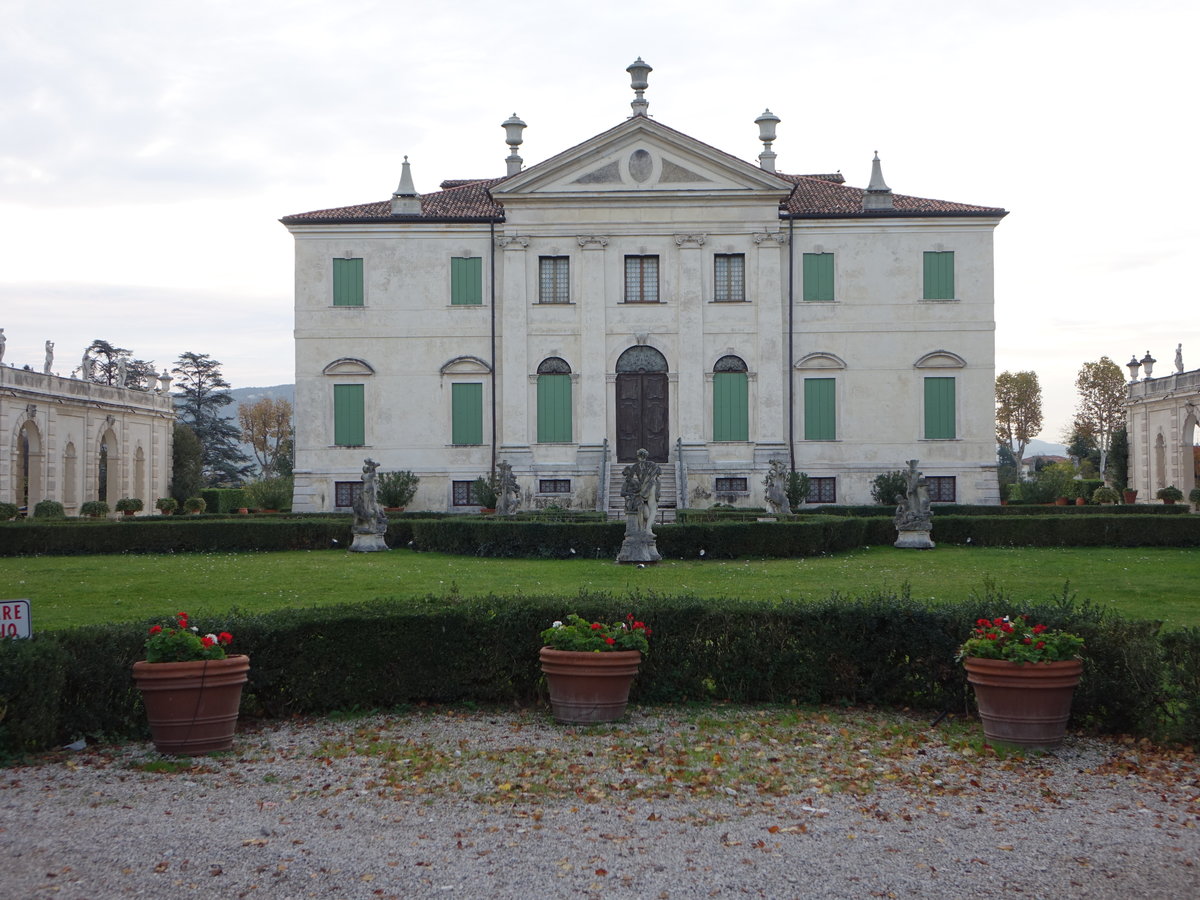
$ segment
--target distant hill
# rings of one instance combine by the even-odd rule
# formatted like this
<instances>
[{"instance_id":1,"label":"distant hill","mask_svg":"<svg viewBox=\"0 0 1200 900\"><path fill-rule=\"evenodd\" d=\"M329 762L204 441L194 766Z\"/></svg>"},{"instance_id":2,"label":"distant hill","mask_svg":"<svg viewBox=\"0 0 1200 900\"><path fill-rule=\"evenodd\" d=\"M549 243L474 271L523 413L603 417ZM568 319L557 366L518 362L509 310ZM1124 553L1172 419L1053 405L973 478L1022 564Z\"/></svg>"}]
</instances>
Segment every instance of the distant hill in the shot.
<instances>
[{"instance_id":1,"label":"distant hill","mask_svg":"<svg viewBox=\"0 0 1200 900\"><path fill-rule=\"evenodd\" d=\"M238 426L238 410L243 403L254 403L264 398L285 399L294 405L294 383L265 387L252 387L232 389L228 392L234 401L224 408L224 417ZM249 460L254 461L255 457L252 449L249 444L239 442L239 447Z\"/></svg>"},{"instance_id":2,"label":"distant hill","mask_svg":"<svg viewBox=\"0 0 1200 900\"><path fill-rule=\"evenodd\" d=\"M1025 450L1025 457L1042 456L1067 456L1067 449L1065 445L1052 443L1036 439L1030 441Z\"/></svg>"}]
</instances>

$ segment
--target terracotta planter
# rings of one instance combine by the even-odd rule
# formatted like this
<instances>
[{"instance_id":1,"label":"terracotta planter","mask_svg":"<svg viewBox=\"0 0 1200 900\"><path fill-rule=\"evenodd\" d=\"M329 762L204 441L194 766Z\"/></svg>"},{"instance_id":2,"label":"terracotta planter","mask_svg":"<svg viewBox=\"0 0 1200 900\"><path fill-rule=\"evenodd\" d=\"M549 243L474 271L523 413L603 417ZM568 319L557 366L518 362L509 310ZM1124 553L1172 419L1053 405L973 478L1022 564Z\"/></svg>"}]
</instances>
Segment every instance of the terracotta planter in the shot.
<instances>
[{"instance_id":1,"label":"terracotta planter","mask_svg":"<svg viewBox=\"0 0 1200 900\"><path fill-rule=\"evenodd\" d=\"M130 510L126 509L128 510L122 510L124 516L132 516L134 515L136 511L134 510Z\"/></svg>"},{"instance_id":2,"label":"terracotta planter","mask_svg":"<svg viewBox=\"0 0 1200 900\"><path fill-rule=\"evenodd\" d=\"M1082 506L1086 505L1087 500L1083 497L1077 497L1075 500L1075 505Z\"/></svg>"},{"instance_id":3,"label":"terracotta planter","mask_svg":"<svg viewBox=\"0 0 1200 900\"><path fill-rule=\"evenodd\" d=\"M1082 662L1078 660L1020 664L1008 661L968 657L963 662L974 689L985 736L989 741L1031 748L1050 749L1060 746L1065 736L1074 692L1082 672Z\"/></svg>"},{"instance_id":4,"label":"terracotta planter","mask_svg":"<svg viewBox=\"0 0 1200 900\"><path fill-rule=\"evenodd\" d=\"M1138 492L1135 490L1125 490L1123 493L1123 502L1126 504L1132 504L1136 502Z\"/></svg>"},{"instance_id":5,"label":"terracotta planter","mask_svg":"<svg viewBox=\"0 0 1200 900\"><path fill-rule=\"evenodd\" d=\"M249 515L249 508L239 508L235 511L240 515Z\"/></svg>"},{"instance_id":6,"label":"terracotta planter","mask_svg":"<svg viewBox=\"0 0 1200 900\"><path fill-rule=\"evenodd\" d=\"M1063 497L1055 498L1054 504L1059 506L1063 506L1067 505L1067 498Z\"/></svg>"},{"instance_id":7,"label":"terracotta planter","mask_svg":"<svg viewBox=\"0 0 1200 900\"><path fill-rule=\"evenodd\" d=\"M558 722L588 724L616 721L624 715L633 678L637 674L641 659L640 651L589 652L556 650L543 646L540 651L541 668L547 679L553 715Z\"/></svg>"},{"instance_id":8,"label":"terracotta planter","mask_svg":"<svg viewBox=\"0 0 1200 900\"><path fill-rule=\"evenodd\" d=\"M385 512L398 514L404 512L405 508L404 506L398 506L396 507L385 507Z\"/></svg>"},{"instance_id":9,"label":"terracotta planter","mask_svg":"<svg viewBox=\"0 0 1200 900\"><path fill-rule=\"evenodd\" d=\"M162 754L196 755L231 748L236 727L243 684L247 681L250 661L247 655L233 655L221 660L168 663L135 662L133 669L135 683L142 694L155 746Z\"/></svg>"}]
</instances>

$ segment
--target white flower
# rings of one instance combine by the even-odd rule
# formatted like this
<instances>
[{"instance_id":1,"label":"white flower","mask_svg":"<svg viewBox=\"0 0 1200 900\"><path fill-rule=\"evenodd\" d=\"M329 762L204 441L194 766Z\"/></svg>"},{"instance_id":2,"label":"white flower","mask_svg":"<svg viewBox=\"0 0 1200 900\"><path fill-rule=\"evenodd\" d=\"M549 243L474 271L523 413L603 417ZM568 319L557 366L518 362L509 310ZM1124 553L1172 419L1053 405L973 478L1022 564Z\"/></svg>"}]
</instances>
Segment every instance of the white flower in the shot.
<instances>
[{"instance_id":1,"label":"white flower","mask_svg":"<svg viewBox=\"0 0 1200 900\"><path fill-rule=\"evenodd\" d=\"M561 621L556 621L552 623L552 627L555 628L559 628L563 627L563 622Z\"/></svg>"},{"instance_id":2,"label":"white flower","mask_svg":"<svg viewBox=\"0 0 1200 900\"><path fill-rule=\"evenodd\" d=\"M190 630L194 632L198 633L198 627L195 626L191 626Z\"/></svg>"},{"instance_id":3,"label":"white flower","mask_svg":"<svg viewBox=\"0 0 1200 900\"><path fill-rule=\"evenodd\" d=\"M211 633L205 636L210 639L215 643L218 643L218 639L216 635Z\"/></svg>"}]
</instances>

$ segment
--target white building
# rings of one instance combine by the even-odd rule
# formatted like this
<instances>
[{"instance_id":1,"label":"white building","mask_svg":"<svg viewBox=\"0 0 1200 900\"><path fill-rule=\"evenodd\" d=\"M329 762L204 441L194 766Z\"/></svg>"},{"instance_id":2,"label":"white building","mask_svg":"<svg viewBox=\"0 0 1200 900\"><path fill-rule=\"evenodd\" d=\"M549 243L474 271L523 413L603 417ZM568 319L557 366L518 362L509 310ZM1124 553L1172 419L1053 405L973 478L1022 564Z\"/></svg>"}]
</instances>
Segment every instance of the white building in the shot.
<instances>
[{"instance_id":1,"label":"white building","mask_svg":"<svg viewBox=\"0 0 1200 900\"><path fill-rule=\"evenodd\" d=\"M1193 488L1200 486L1195 476L1195 445L1200 444L1200 369L1184 371L1181 344L1176 352L1174 372L1153 377L1154 360L1149 353L1140 361L1134 356L1127 365L1131 378L1126 406L1126 423L1129 452L1127 487L1138 492L1138 502L1154 502L1158 490L1170 486L1180 488L1186 501Z\"/></svg>"},{"instance_id":2,"label":"white building","mask_svg":"<svg viewBox=\"0 0 1200 900\"><path fill-rule=\"evenodd\" d=\"M999 502L995 473L993 232L1005 210L893 194L875 160L868 189L848 187L841 176L776 173L773 146L777 117L767 111L757 119L764 148L755 166L649 118L643 93L649 68L639 61L630 67L636 94L631 118L527 169L517 154L525 125L515 115L503 124L510 151L504 178L444 181L439 191L418 196L406 157L399 187L388 201L291 215L281 219L296 241L296 510L328 510L348 505L367 455L388 469L411 469L423 478L413 508L470 508L469 483L502 459L512 464L528 506L604 507L613 503L619 469L643 446L664 466L664 501L699 507L722 501L761 506L767 462L775 457L813 477L813 500L869 504L872 478L918 458L936 498L971 503Z\"/></svg>"},{"instance_id":3,"label":"white building","mask_svg":"<svg viewBox=\"0 0 1200 900\"><path fill-rule=\"evenodd\" d=\"M108 385L0 364L0 473L0 501L14 503L32 513L35 504L45 499L61 502L67 515L78 515L82 502L104 499L112 508L121 497L141 498L145 514L153 513L155 499L168 496L172 472L174 410L169 391L170 378L165 376L149 391Z\"/></svg>"}]
</instances>

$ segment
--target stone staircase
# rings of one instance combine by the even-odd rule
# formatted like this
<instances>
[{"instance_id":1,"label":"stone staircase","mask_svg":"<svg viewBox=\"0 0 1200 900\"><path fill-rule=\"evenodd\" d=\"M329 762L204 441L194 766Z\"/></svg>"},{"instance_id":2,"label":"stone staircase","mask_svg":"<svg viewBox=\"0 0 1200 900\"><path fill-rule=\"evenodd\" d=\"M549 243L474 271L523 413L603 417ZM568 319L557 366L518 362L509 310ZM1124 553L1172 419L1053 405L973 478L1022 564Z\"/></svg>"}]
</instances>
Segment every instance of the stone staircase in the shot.
<instances>
[{"instance_id":1,"label":"stone staircase","mask_svg":"<svg viewBox=\"0 0 1200 900\"><path fill-rule=\"evenodd\" d=\"M661 463L661 473L659 485L658 510L655 524L670 524L676 522L677 491L676 468L674 462ZM610 469L607 515L611 519L625 521L624 503L621 493L624 481L622 472L626 464L618 463L610 463Z\"/></svg>"}]
</instances>

